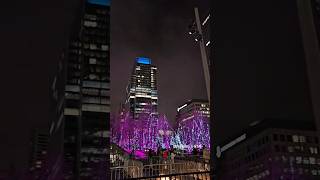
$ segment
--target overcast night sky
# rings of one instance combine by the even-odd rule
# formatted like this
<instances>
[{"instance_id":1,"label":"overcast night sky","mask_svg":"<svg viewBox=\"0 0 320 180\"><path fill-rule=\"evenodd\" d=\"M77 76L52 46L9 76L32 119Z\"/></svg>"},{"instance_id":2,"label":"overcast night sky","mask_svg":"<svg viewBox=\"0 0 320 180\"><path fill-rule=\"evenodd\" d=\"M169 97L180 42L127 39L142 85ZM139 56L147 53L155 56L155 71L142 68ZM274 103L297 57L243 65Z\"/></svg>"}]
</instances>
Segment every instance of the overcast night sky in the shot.
<instances>
[{"instance_id":1,"label":"overcast night sky","mask_svg":"<svg viewBox=\"0 0 320 180\"><path fill-rule=\"evenodd\" d=\"M170 121L173 122L177 107L189 99L196 98L206 99L205 83L203 74L199 47L187 34L188 30L187 28L194 16L193 11L194 1L190 0L186 0L182 3L168 0L117 0L112 1L111 18L111 88L112 114L115 115L118 111L120 103L124 102L125 98L125 89L132 71L135 58L139 56L145 56L152 59L152 63L158 67L158 80L159 110L160 114L166 114ZM208 0L204 0L198 2L201 7L207 4ZM207 9L201 8L203 13Z\"/></svg>"}]
</instances>

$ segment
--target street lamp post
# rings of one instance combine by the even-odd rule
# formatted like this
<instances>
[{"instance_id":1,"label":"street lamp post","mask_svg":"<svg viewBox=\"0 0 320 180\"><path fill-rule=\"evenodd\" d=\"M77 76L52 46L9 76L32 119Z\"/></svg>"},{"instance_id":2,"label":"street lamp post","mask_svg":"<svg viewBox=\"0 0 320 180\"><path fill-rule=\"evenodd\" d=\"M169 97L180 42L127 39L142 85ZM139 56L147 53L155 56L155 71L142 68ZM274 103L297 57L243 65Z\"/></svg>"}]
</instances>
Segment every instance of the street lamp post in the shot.
<instances>
[{"instance_id":1,"label":"street lamp post","mask_svg":"<svg viewBox=\"0 0 320 180\"><path fill-rule=\"evenodd\" d=\"M189 34L194 36L195 41L198 42L199 42L200 49L202 62L205 79L206 88L207 92L208 101L210 102L210 78L207 53L206 50L206 45L204 41L200 17L198 8L196 7L194 8L195 16L195 23L189 26Z\"/></svg>"}]
</instances>

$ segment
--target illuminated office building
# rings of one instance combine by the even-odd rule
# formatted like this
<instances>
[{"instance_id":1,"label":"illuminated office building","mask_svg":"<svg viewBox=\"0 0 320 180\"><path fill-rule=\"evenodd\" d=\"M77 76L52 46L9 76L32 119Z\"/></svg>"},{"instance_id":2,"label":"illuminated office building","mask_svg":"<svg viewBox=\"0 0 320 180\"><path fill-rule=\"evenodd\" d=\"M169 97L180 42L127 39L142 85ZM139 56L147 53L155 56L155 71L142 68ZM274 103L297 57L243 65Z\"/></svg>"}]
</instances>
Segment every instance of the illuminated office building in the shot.
<instances>
[{"instance_id":1,"label":"illuminated office building","mask_svg":"<svg viewBox=\"0 0 320 180\"><path fill-rule=\"evenodd\" d=\"M158 104L157 83L157 67L151 64L151 59L143 57L138 57L135 62L129 85L127 87L127 95L126 106L130 113L133 118L138 118L140 114L145 113L150 114L153 116L158 116L157 108Z\"/></svg>"},{"instance_id":2,"label":"illuminated office building","mask_svg":"<svg viewBox=\"0 0 320 180\"><path fill-rule=\"evenodd\" d=\"M199 100L194 99L190 100L184 104L177 108L176 122L178 123L187 121L194 118L194 114L196 113L204 117L205 117L208 121L210 117L210 113L209 102L206 100Z\"/></svg>"},{"instance_id":3,"label":"illuminated office building","mask_svg":"<svg viewBox=\"0 0 320 180\"><path fill-rule=\"evenodd\" d=\"M210 149L210 142L209 123L210 113L209 102L205 100L199 100L193 99L184 104L177 108L176 123L177 132L181 138L181 142L184 147L181 148L186 149L190 151L193 147L203 148L201 147L205 146Z\"/></svg>"},{"instance_id":4,"label":"illuminated office building","mask_svg":"<svg viewBox=\"0 0 320 180\"><path fill-rule=\"evenodd\" d=\"M78 25L76 31L78 35L74 38L70 44L68 64L67 82L65 96L66 100L65 115L65 141L64 148L65 156L64 179L107 179L108 159L109 128L110 110L110 88L109 65L109 20L110 0L87 0L83 9L84 11L80 19L81 24Z\"/></svg>"}]
</instances>

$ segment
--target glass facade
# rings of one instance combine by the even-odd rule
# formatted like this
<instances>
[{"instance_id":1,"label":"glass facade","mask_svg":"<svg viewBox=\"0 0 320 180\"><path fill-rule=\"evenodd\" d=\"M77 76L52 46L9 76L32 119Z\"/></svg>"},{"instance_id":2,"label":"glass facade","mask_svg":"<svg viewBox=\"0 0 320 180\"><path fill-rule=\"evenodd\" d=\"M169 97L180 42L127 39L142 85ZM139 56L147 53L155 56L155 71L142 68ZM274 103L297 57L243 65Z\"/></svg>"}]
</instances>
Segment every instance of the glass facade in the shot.
<instances>
[{"instance_id":1,"label":"glass facade","mask_svg":"<svg viewBox=\"0 0 320 180\"><path fill-rule=\"evenodd\" d=\"M140 114L144 113L151 114L155 116L158 116L157 108L158 104L157 83L157 68L151 64L151 59L142 57L138 57L136 60L131 78L130 83L127 88L127 97L126 106L129 110L132 117L138 118Z\"/></svg>"},{"instance_id":2,"label":"glass facade","mask_svg":"<svg viewBox=\"0 0 320 180\"><path fill-rule=\"evenodd\" d=\"M110 108L110 99L109 48L109 5L110 1L91 0L86 3L83 16L81 20L81 25L79 35L70 45L68 67L66 93L65 91L66 102L65 115L66 119L65 124L65 179L107 179L108 159L109 128Z\"/></svg>"}]
</instances>

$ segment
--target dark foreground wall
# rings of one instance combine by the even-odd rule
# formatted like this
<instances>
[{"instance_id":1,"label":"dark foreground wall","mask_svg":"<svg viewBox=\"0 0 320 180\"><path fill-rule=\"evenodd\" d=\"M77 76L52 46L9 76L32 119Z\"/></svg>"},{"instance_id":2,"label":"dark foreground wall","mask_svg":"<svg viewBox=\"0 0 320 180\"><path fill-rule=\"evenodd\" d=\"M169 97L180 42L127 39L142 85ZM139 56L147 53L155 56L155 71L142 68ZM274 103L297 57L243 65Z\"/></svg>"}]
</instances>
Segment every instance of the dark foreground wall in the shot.
<instances>
[{"instance_id":1,"label":"dark foreground wall","mask_svg":"<svg viewBox=\"0 0 320 180\"><path fill-rule=\"evenodd\" d=\"M56 103L52 96L53 94L51 87L58 70L58 63L64 48L66 48L71 24L74 18L75 10L81 2L77 0L66 1L62 0L48 1L34 0L22 1L14 0L12 1L3 1L0 9L0 36L1 42L0 47L1 51L0 80L1 84L0 93L1 104L0 113L0 170L3 172L10 170L11 174L22 174L26 170L29 160L31 137L32 131L36 129L50 128L50 124L58 118L54 119L52 115L57 113L54 108ZM60 82L56 85L60 87Z\"/></svg>"},{"instance_id":2,"label":"dark foreground wall","mask_svg":"<svg viewBox=\"0 0 320 180\"><path fill-rule=\"evenodd\" d=\"M211 59L213 66L211 74L212 82L212 97L211 101L213 117L211 127L213 143L219 144L229 137L247 127L250 123L268 118L283 119L290 119L306 121L313 121L317 117L315 111L319 106L319 93L315 92L320 89L317 84L320 70L319 49L318 44L311 39L317 40L316 33L310 33L310 28L313 29L312 21L308 21L308 28L302 31L299 18L310 20L310 16L300 16L301 8L304 9L303 14L311 10L305 7L307 1L299 1L300 9L296 0L278 0L258 1L254 0L234 1L213 0L212 5L213 11L212 37L213 45ZM304 41L302 32L307 33L310 41ZM313 47L312 51L306 50ZM309 72L312 67L312 73Z\"/></svg>"}]
</instances>

